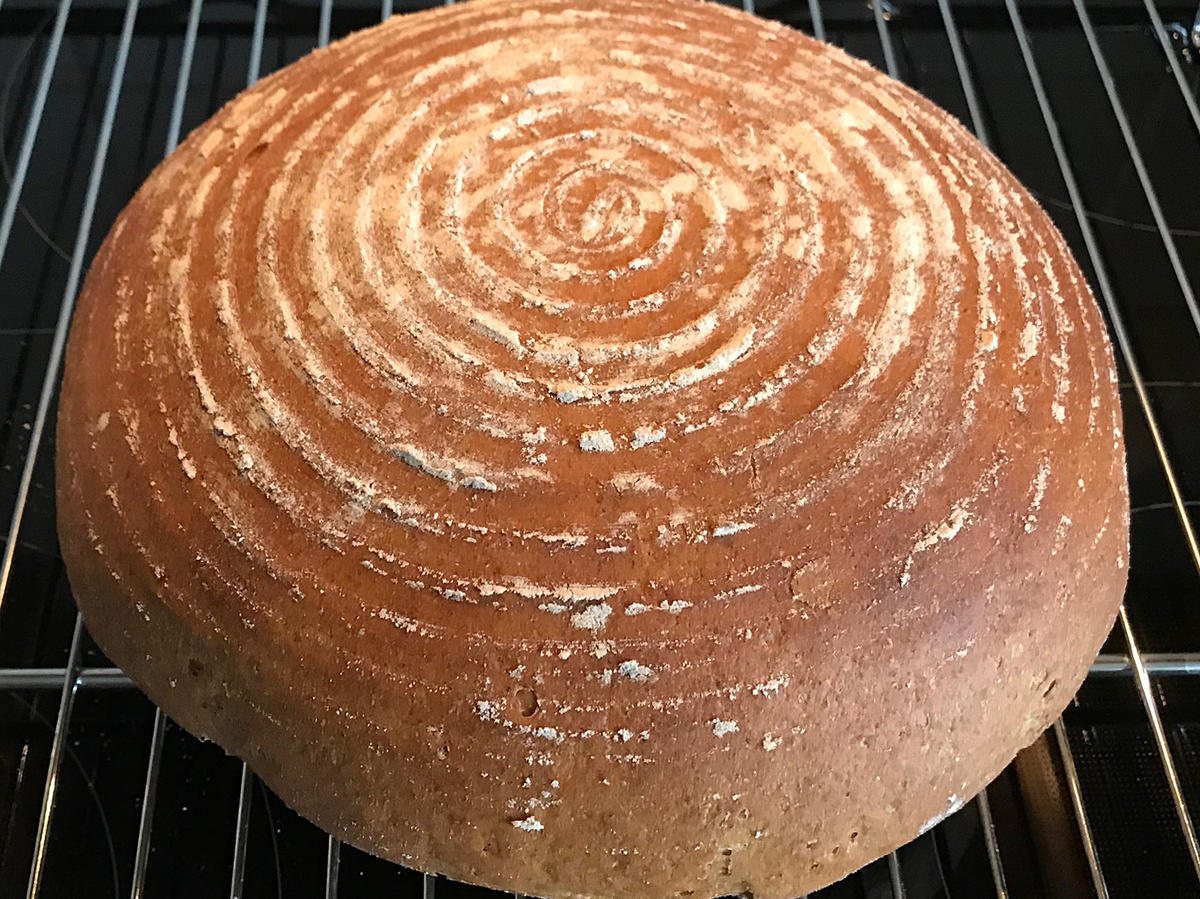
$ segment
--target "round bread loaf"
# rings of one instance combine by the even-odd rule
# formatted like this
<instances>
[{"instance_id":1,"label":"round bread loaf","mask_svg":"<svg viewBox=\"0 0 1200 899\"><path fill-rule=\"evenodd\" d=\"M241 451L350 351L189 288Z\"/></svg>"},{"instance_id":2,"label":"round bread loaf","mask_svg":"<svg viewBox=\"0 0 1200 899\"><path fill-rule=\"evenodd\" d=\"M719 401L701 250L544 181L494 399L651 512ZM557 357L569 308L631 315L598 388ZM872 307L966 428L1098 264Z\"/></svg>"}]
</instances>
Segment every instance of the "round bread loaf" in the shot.
<instances>
[{"instance_id":1,"label":"round bread loaf","mask_svg":"<svg viewBox=\"0 0 1200 899\"><path fill-rule=\"evenodd\" d=\"M658 0L485 0L391 20L306 57L234 99L156 170L115 224L92 267L74 320L58 425L59 512L63 554L86 622L102 647L177 722L243 758L287 804L343 840L409 866L524 894L629 899L750 893L783 899L833 881L924 831L976 793L1065 707L1106 634L1121 599L1127 550L1127 495L1114 367L1100 314L1059 233L1004 168L943 111L862 63L790 30L716 5Z\"/></svg>"}]
</instances>

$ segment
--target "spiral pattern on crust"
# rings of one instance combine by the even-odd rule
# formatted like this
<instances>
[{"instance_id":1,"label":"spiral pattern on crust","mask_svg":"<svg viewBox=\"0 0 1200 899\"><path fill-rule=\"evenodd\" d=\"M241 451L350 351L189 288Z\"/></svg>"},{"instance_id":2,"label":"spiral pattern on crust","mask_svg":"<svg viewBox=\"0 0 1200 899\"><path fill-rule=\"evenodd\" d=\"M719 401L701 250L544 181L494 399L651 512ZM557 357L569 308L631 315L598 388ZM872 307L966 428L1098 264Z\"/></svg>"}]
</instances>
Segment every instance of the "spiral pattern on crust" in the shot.
<instances>
[{"instance_id":1,"label":"spiral pattern on crust","mask_svg":"<svg viewBox=\"0 0 1200 899\"><path fill-rule=\"evenodd\" d=\"M611 617L647 606L644 570L661 553L692 578L661 587L665 603L723 601L790 558L759 558L754 544L777 550L777 540L743 540L732 568L705 543L795 525L797 508L846 505L847 495L902 511L972 448L969 437L990 372L1028 366L1030 415L1057 423L1107 376L1107 364L1070 335L1088 295L1060 242L1022 228L1032 204L984 153L961 154L959 127L901 87L835 51L763 24L754 56L743 55L739 18L720 34L709 15L682 5L670 19L626 3L618 11L526 4L468 6L418 24L400 21L337 44L333 80L310 81L323 54L277 73L235 100L160 169L141 197L158 219L147 227L162 278L120 292L114 337L118 377L151 363L187 377L198 409L162 413L178 476L197 482L228 540L286 569L296 533L414 592L390 612L420 622L423 601L463 600L486 610L519 605L599 633ZM148 361L139 334L162 328L170 342ZM585 577L544 582L547 557ZM1016 282L1021 305L998 303L999 285ZM243 510L267 504L277 510L268 527ZM1073 412L1095 429L1095 408ZM828 444L855 448L830 458ZM951 507L969 515L970 495ZM503 554L506 571L485 563Z\"/></svg>"},{"instance_id":2,"label":"spiral pattern on crust","mask_svg":"<svg viewBox=\"0 0 1200 899\"><path fill-rule=\"evenodd\" d=\"M702 684L691 669L769 622L798 623L857 600L916 588L933 548L957 539L999 507L1021 506L1015 540L1051 531L1058 546L1071 539L1069 519L1041 520L1044 498L1084 493L1085 475L1037 450L1061 431L1120 444L1111 368L1094 302L1059 236L1014 179L941 111L858 61L780 27L698 4L635 0L611 6L493 0L390 21L317 52L237 97L159 168L115 227L88 282L74 341L111 362L110 403L82 399L109 507L85 510L141 535L137 563L161 596L183 584L202 585L185 615L197 629L246 630L246 640L359 671L417 695L451 691L429 653L458 658L473 715L551 753L565 741L598 741L600 755L640 765L654 762L652 731L701 703L768 702L787 695L795 672L768 652L730 682ZM506 665L535 690L550 736L527 724L496 674ZM655 690L622 701L622 719L578 685L654 682ZM980 424L999 415L1023 423L1021 437L997 442ZM738 732L737 715L715 712L703 736L718 743ZM388 630L403 646L352 638ZM186 534L176 534L179 508L193 510ZM775 735L739 732L773 750ZM525 805L513 822L539 821ZM132 276L129 259L152 261Z\"/></svg>"}]
</instances>

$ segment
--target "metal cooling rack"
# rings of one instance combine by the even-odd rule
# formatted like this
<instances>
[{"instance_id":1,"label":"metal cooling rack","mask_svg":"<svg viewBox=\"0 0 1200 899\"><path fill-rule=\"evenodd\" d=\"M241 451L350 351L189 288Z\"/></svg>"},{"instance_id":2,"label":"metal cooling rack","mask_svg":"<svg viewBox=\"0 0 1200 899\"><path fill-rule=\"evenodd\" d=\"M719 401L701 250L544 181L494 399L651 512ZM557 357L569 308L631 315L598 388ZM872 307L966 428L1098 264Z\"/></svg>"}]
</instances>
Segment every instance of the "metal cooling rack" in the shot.
<instances>
[{"instance_id":1,"label":"metal cooling rack","mask_svg":"<svg viewBox=\"0 0 1200 899\"><path fill-rule=\"evenodd\" d=\"M1195 8L1160 8L1154 0L874 0L743 0L746 10L791 23L873 62L960 116L1029 185L1071 242L1102 303L1119 356L1134 506L1130 588L1113 634L1072 706L1044 739L963 810L904 848L818 895L824 897L1081 895L1090 888L1100 896L1200 896L1200 678L1200 625L1200 555L1194 511L1200 500L1200 312L1192 285L1200 269L1200 113L1196 99L1200 26ZM328 838L284 808L244 765L187 736L152 707L91 643L70 600L53 533L52 441L57 382L68 321L84 267L112 219L159 157L242 86L342 34L419 5L367 0L0 0L0 154L3 158L0 223L0 515L10 514L0 578L0 896L412 896L447 899L504 895L389 866Z\"/></svg>"}]
</instances>

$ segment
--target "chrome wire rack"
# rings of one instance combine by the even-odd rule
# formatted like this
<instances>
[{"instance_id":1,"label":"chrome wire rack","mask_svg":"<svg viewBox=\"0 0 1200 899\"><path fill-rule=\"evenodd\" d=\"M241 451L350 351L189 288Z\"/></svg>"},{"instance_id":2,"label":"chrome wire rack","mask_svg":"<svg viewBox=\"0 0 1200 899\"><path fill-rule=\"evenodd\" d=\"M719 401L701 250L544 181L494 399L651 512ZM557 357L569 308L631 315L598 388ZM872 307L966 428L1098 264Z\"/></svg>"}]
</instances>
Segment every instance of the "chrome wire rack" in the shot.
<instances>
[{"instance_id":1,"label":"chrome wire rack","mask_svg":"<svg viewBox=\"0 0 1200 899\"><path fill-rule=\"evenodd\" d=\"M825 897L1200 896L1200 677L1200 616L1200 309L1192 286L1200 271L1200 125L1195 7L1160 7L1152 0L762 0L743 0L746 10L809 30L906 81L958 116L1029 185L1067 236L1101 300L1118 351L1134 506L1130 586L1114 632L1068 712L977 799L931 832L819 895ZM56 388L69 317L86 263L113 217L163 153L243 86L336 36L423 4L340 0L0 0L0 481L0 514L8 523L0 571L0 897L229 897L482 896L493 892L394 867L339 844L289 812L241 763L186 735L149 704L91 643L72 604L54 537L53 440Z\"/></svg>"}]
</instances>

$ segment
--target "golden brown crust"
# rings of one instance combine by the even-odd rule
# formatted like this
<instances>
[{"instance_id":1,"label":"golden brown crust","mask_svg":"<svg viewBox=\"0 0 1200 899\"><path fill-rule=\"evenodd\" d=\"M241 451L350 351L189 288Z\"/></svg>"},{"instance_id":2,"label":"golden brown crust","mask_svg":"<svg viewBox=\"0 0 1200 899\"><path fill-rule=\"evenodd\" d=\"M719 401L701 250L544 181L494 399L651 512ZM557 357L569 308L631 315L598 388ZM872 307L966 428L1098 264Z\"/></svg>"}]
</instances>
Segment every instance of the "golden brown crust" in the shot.
<instances>
[{"instance_id":1,"label":"golden brown crust","mask_svg":"<svg viewBox=\"0 0 1200 899\"><path fill-rule=\"evenodd\" d=\"M982 787L1060 711L1083 677L1120 603L1127 546L1126 484L1113 363L1097 307L1058 233L1009 173L940 110L864 65L792 31L707 3L484 0L389 21L314 54L236 98L161 165L116 222L90 271L74 321L59 417L59 517L63 551L82 612L100 645L177 721L244 758L287 803L341 838L402 863L501 888L550 897L791 896L831 882L910 838Z\"/></svg>"}]
</instances>

